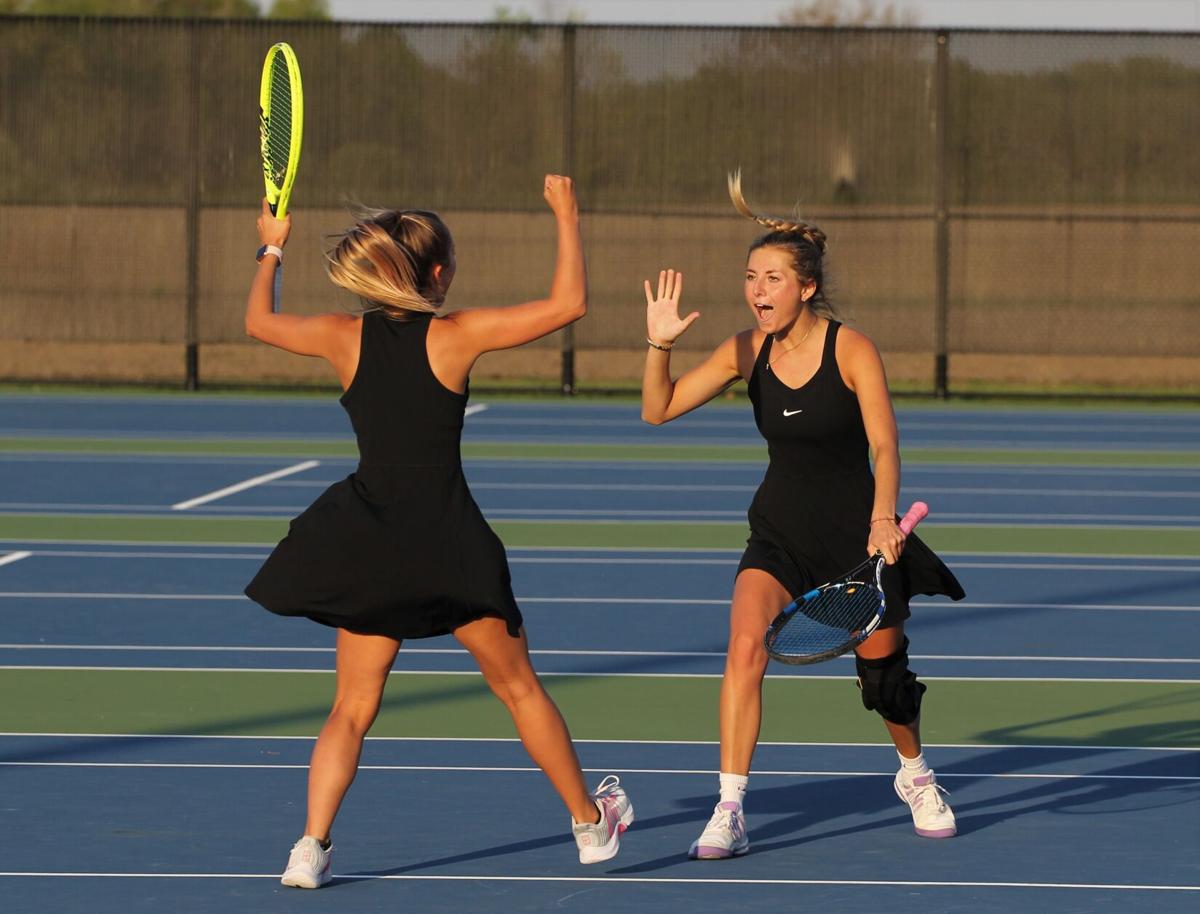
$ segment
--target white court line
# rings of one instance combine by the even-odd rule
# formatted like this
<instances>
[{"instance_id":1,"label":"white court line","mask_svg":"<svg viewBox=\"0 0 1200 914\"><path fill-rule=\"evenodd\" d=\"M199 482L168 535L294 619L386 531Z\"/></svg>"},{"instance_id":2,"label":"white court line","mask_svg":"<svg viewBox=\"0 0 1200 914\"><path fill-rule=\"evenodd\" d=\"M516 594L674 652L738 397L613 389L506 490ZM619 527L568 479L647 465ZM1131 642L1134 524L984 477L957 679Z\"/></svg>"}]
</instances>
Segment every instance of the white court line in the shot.
<instances>
[{"instance_id":1,"label":"white court line","mask_svg":"<svg viewBox=\"0 0 1200 914\"><path fill-rule=\"evenodd\" d=\"M593 877L573 876L533 876L396 874L380 875L353 874L335 876L335 881L364 881L377 880L488 883L616 884L727 885L897 887L932 888L1006 888L1029 889L1200 892L1200 886L1181 885L1060 883L962 881L795 879L771 879L676 877L636 877L608 874ZM279 873L198 873L134 872L0 871L0 877L151 879L266 879L278 882Z\"/></svg>"},{"instance_id":2,"label":"white court line","mask_svg":"<svg viewBox=\"0 0 1200 914\"><path fill-rule=\"evenodd\" d=\"M542 564L685 565L736 565L742 550L714 549L691 549L611 547L578 547L578 552L646 552L685 553L708 552L714 554L709 558L684 558L666 557L658 558L571 556L564 557L512 555L520 551L572 551L565 547L507 547L509 563ZM1200 574L1200 566L1132 564L1117 564L1110 560L1130 560L1129 555L1084 555L1044 553L1029 553L1028 557L1095 559L1090 563L987 561L957 561L954 556L960 554L979 556L978 552L960 553L940 549L938 553L954 569L1079 571L1120 573L1139 572ZM1145 556L1150 561L1195 561L1193 556Z\"/></svg>"},{"instance_id":3,"label":"white court line","mask_svg":"<svg viewBox=\"0 0 1200 914\"><path fill-rule=\"evenodd\" d=\"M1085 555L1079 554L1030 553L1021 555L1032 558L1042 555L1048 558L1068 557L1093 559L1093 563L986 561L950 561L951 566L957 568L1012 570L1051 570L1105 572L1177 572L1193 574L1200 573L1200 566L1127 564L1116 563L1111 560L1129 560L1131 556L1116 554ZM1151 561L1194 560L1192 556L1147 556L1143 558ZM958 553L947 551L938 551L942 557L952 557ZM977 556L979 553L964 553ZM1171 528L1157 528L1165 531Z\"/></svg>"},{"instance_id":4,"label":"white court line","mask_svg":"<svg viewBox=\"0 0 1200 914\"><path fill-rule=\"evenodd\" d=\"M1141 604L1100 604L1032 602L980 602L964 601L957 603L941 602L922 600L912 600L909 606L925 609L1025 609L1048 610L1107 611L1200 612L1200 606Z\"/></svg>"},{"instance_id":5,"label":"white court line","mask_svg":"<svg viewBox=\"0 0 1200 914\"><path fill-rule=\"evenodd\" d=\"M956 512L939 511L936 523L966 527L1031 527L1035 529L1106 530L1162 530L1200 522L1199 515L1138 515L1116 516L1111 512L1099 511L1090 515L1034 515L1024 512L991 513L984 511ZM671 522L675 518L714 518L714 522L731 522L745 516L745 509L697 511L625 509L576 509L553 507L506 507L487 511L489 517L517 521L545 518L575 517L582 518L579 524L628 523L634 524ZM1084 523L1093 522L1102 517L1105 523Z\"/></svg>"},{"instance_id":6,"label":"white court line","mask_svg":"<svg viewBox=\"0 0 1200 914\"><path fill-rule=\"evenodd\" d=\"M1155 524L1134 524L1124 523L1117 519L1107 523L1042 523L1031 525L1020 522L1019 518L1024 515L1013 515L1019 519L1011 522L946 524L941 521L947 515L939 514L937 520L925 522L929 528L942 527L974 526L983 527L989 530L1023 530L1031 526L1039 530L1098 530L1142 533L1162 531L1163 526ZM610 520L598 519L578 523L580 527L604 528L622 525L637 528L652 526L659 522L652 520ZM714 520L697 522L701 525L712 527L728 527L730 522ZM526 526L533 526L539 524L539 517L511 521ZM1006 555L1022 555L1026 553L1005 552Z\"/></svg>"},{"instance_id":7,"label":"white court line","mask_svg":"<svg viewBox=\"0 0 1200 914\"><path fill-rule=\"evenodd\" d=\"M0 767L136 769L297 770L309 770L309 763L202 763L180 762L92 762L0 761ZM1200 776L1080 774L1076 773L1032 773L946 772L939 767L938 779L1081 780L1121 781L1200 781ZM541 769L533 766L388 765L384 764L359 764L356 770L385 771L494 773L541 773ZM754 769L755 776L801 777L895 777L895 771L783 770ZM609 767L600 768L582 768L583 773L600 773L660 775L710 775L718 773L715 769Z\"/></svg>"},{"instance_id":8,"label":"white court line","mask_svg":"<svg viewBox=\"0 0 1200 914\"><path fill-rule=\"evenodd\" d=\"M309 470L321 464L319 460L307 460L293 466L270 473L260 475L230 486L187 500L171 505L171 510L186 510L262 484L288 475Z\"/></svg>"},{"instance_id":9,"label":"white court line","mask_svg":"<svg viewBox=\"0 0 1200 914\"><path fill-rule=\"evenodd\" d=\"M737 547L634 546L506 546L508 561L535 564L581 563L604 564L665 564L684 565L707 564L735 564L743 550ZM987 560L987 552L943 549L938 554L953 559L954 568L1017 570L1083 570L1097 572L1175 572L1200 574L1200 565L1168 565L1114 564L1133 560L1168 562L1195 561L1192 555L1154 555L1134 556L1119 553L995 552L996 560ZM198 551L178 554L125 551L101 552L42 549L33 550L36 555L157 558L161 557L199 559L218 557L245 560L261 560L274 546L273 542L232 542L159 540L154 544L163 547L187 547L197 550L239 548L256 551L240 555L228 554L216 556ZM0 537L0 543L123 547L145 545L125 540L106 540ZM652 558L630 557L628 553L707 556L703 558L656 557ZM569 553L565 557L530 555L521 553ZM1051 559L1076 559L1089 561L1076 563L1041 561ZM971 556L975 561L958 561L957 556ZM585 556L580 553L601 553L599 557ZM1030 559L1026 562L1013 562L1014 558ZM1153 527L1156 532L1173 528Z\"/></svg>"},{"instance_id":10,"label":"white court line","mask_svg":"<svg viewBox=\"0 0 1200 914\"><path fill-rule=\"evenodd\" d=\"M921 486L920 493L939 494L1015 496L1081 496L1103 498L1132 498L1143 499L1160 498L1181 499L1200 499L1200 492L1193 490L1171 491L1106 490L1062 488L1056 489L1031 488L973 487L927 487Z\"/></svg>"},{"instance_id":11,"label":"white court line","mask_svg":"<svg viewBox=\"0 0 1200 914\"><path fill-rule=\"evenodd\" d=\"M0 737L87 739L176 740L253 740L314 741L315 736L240 734L135 733L48 732L33 731L0 731ZM1092 744L1020 744L940 743L924 742L926 746L942 749L1001 750L1053 750L1077 754L1081 749L1126 752L1200 753L1200 748L1189 747L1135 746ZM393 742L442 743L446 742L519 744L520 740L514 737L366 736L366 742ZM777 748L873 748L895 751L891 742L767 741L763 740L756 745ZM573 738L573 742L606 745L718 746L720 742L713 740L674 740Z\"/></svg>"},{"instance_id":12,"label":"white court line","mask_svg":"<svg viewBox=\"0 0 1200 914\"><path fill-rule=\"evenodd\" d=\"M559 491L682 492L720 492L753 493L759 487L754 484L652 484L630 483L621 484L502 482L470 481L471 490ZM1189 490L1167 491L1131 491L1060 488L1056 489L984 487L922 487L920 493L931 495L969 495L1086 497L1153 499L1200 499L1200 491ZM324 480L293 480L271 483L279 487L322 488L330 485L337 480L331 479ZM939 517L954 516L939 513Z\"/></svg>"},{"instance_id":13,"label":"white court line","mask_svg":"<svg viewBox=\"0 0 1200 914\"><path fill-rule=\"evenodd\" d=\"M598 491L645 491L652 492L677 491L689 493L700 492L740 492L751 493L757 490L757 486L752 484L741 485L675 484L607 484L585 483L578 484L566 483L515 483L470 481L469 486L471 490L488 490L579 491L587 492ZM330 485L334 480L304 480L272 483L280 487L321 487Z\"/></svg>"},{"instance_id":14,"label":"white court line","mask_svg":"<svg viewBox=\"0 0 1200 914\"><path fill-rule=\"evenodd\" d=\"M612 523L606 519L615 516L619 518L633 518L634 524L658 521L668 521L673 518L700 519L717 519L702 521L710 523L722 523L744 518L746 512L744 508L725 510L677 510L671 509L653 510L631 509L554 509L537 508L533 509L501 508L488 511L488 516L493 519L506 519L525 520L529 518L544 518L579 517L593 519L595 523Z\"/></svg>"},{"instance_id":15,"label":"white court line","mask_svg":"<svg viewBox=\"0 0 1200 914\"><path fill-rule=\"evenodd\" d=\"M0 558L0 566L11 564L29 557L33 555L32 551L14 551Z\"/></svg>"},{"instance_id":16,"label":"white court line","mask_svg":"<svg viewBox=\"0 0 1200 914\"><path fill-rule=\"evenodd\" d=\"M1200 467L1191 468L1179 467L1144 467L1122 466L1103 467L1085 466L1036 466L952 465L951 473L964 476L984 475L994 479L997 475L1012 476L1035 475L1040 478L1050 476L1065 476L1069 478L1093 476L1121 476L1162 478L1169 477L1192 477L1200 474ZM944 477L947 473L947 464L934 462L926 463L908 463L903 470L906 477L916 474Z\"/></svg>"},{"instance_id":17,"label":"white court line","mask_svg":"<svg viewBox=\"0 0 1200 914\"><path fill-rule=\"evenodd\" d=\"M702 564L736 564L742 549L647 547L528 547L506 547L509 563L548 564L666 564L679 565ZM1188 555L1171 556L1167 555L1133 556L1117 554L1035 553L997 553L997 560L977 561L956 560L955 556L968 555L979 559L982 553L939 550L938 555L953 560L948 563L954 568L1013 570L1055 570L1105 572L1172 572L1200 574L1200 565L1119 564L1135 558L1147 561L1195 561L1195 557ZM595 557L589 556L529 556L512 554L524 552L669 553L680 554L709 553L710 558L684 558L664 557L642 558L619 555ZM1011 558L1046 559L1086 558L1089 562L1011 561ZM1154 528L1167 531L1172 528Z\"/></svg>"},{"instance_id":18,"label":"white court line","mask_svg":"<svg viewBox=\"0 0 1200 914\"><path fill-rule=\"evenodd\" d=\"M924 609L949 609L956 612L965 609L1047 609L1089 612L1177 613L1200 613L1200 606L1169 606L1140 603L998 603L913 600L911 606ZM222 601L245 601L251 599L243 594L136 594L132 593L52 590L0 590L0 600L152 600L175 601L209 600ZM516 601L527 605L576 606L728 606L728 600L702 597L610 596L517 596Z\"/></svg>"},{"instance_id":19,"label":"white court line","mask_svg":"<svg viewBox=\"0 0 1200 914\"><path fill-rule=\"evenodd\" d=\"M484 411L488 409L488 404L478 403L467 406L464 411L464 417L474 415Z\"/></svg>"},{"instance_id":20,"label":"white court line","mask_svg":"<svg viewBox=\"0 0 1200 914\"><path fill-rule=\"evenodd\" d=\"M157 504L117 503L44 502L19 502L8 501L0 503L0 510L11 511L80 511L124 511L151 512L161 510L162 506Z\"/></svg>"},{"instance_id":21,"label":"white court line","mask_svg":"<svg viewBox=\"0 0 1200 914\"><path fill-rule=\"evenodd\" d=\"M1142 604L1081 604L1038 602L958 602L913 600L910 606L924 609L967 610L1008 609L1093 611L1114 612L1200 612L1200 606ZM108 599L186 601L246 601L250 599L242 594L191 594L169 593L24 591L0 591L0 599ZM703 606L726 607L730 600L719 598L594 597L539 597L517 596L516 601L520 604L579 605L622 605Z\"/></svg>"},{"instance_id":22,"label":"white court line","mask_svg":"<svg viewBox=\"0 0 1200 914\"><path fill-rule=\"evenodd\" d=\"M262 561L267 555L272 547L266 544L254 547L259 551L249 552L207 552L203 551L185 552L120 550L62 550L40 549L30 551L30 555L61 558L99 558L110 559L117 558L146 559L221 560Z\"/></svg>"},{"instance_id":23,"label":"white court line","mask_svg":"<svg viewBox=\"0 0 1200 914\"><path fill-rule=\"evenodd\" d=\"M44 672L229 673L332 675L335 671L331 668L218 667L152 666L131 666L2 664L0 671ZM923 675L922 680L928 682L977 682L1088 683L1099 684L1154 685L1170 684L1191 685L1200 684L1200 679L1144 678L964 676ZM618 678L692 679L723 679L723 673L695 673L538 671L541 678L568 677L595 679ZM483 678L478 669L447 670L393 670L389 671L388 676L466 676ZM824 680L844 682L851 678L851 673L839 675L795 674L767 674L764 679L792 682Z\"/></svg>"},{"instance_id":24,"label":"white court line","mask_svg":"<svg viewBox=\"0 0 1200 914\"><path fill-rule=\"evenodd\" d=\"M334 654L337 649L327 647L151 645L94 644L0 643L0 650L48 650L81 651L249 653L307 653ZM910 659L932 661L1060 662L1120 664L1124 663L1167 664L1200 664L1200 658L1164 658L1017 655L955 655L911 654ZM546 649L530 649L530 655L548 656L683 658L724 658L725 651L661 651ZM468 657L470 652L462 648L412 648L404 647L400 655L446 655ZM853 656L834 658L839 662L850 662Z\"/></svg>"},{"instance_id":25,"label":"white court line","mask_svg":"<svg viewBox=\"0 0 1200 914\"><path fill-rule=\"evenodd\" d=\"M993 525L996 521L1004 522L996 526L1028 526L1041 527L1078 526L1084 528L1131 528L1135 523L1152 525L1140 529L1159 529L1170 524L1182 523L1193 524L1200 520L1200 515L1117 515L1101 509L1089 514L1008 512L1003 513L975 511L969 512L938 512L938 521L947 524L959 522L975 525L982 524ZM1113 523L1094 523L1094 518L1108 516Z\"/></svg>"},{"instance_id":26,"label":"white court line","mask_svg":"<svg viewBox=\"0 0 1200 914\"><path fill-rule=\"evenodd\" d=\"M244 601L249 599L243 595L146 593L88 593L66 592L28 592L6 591L0 593L0 598L41 599L115 599L138 600L187 601L205 600L210 601Z\"/></svg>"}]
</instances>

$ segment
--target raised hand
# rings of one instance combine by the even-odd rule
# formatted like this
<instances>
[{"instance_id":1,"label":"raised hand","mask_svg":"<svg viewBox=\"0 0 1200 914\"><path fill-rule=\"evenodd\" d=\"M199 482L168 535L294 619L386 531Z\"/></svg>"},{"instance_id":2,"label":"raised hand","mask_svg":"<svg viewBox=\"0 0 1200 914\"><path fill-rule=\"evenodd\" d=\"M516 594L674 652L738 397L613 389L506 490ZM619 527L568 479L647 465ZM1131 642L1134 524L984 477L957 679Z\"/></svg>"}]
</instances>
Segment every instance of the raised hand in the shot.
<instances>
[{"instance_id":1,"label":"raised hand","mask_svg":"<svg viewBox=\"0 0 1200 914\"><path fill-rule=\"evenodd\" d=\"M648 338L658 344L669 346L700 316L698 312L692 312L681 320L679 316L679 301L682 293L683 275L673 270L660 271L656 297L648 279L644 284L647 303L647 330Z\"/></svg>"},{"instance_id":2,"label":"raised hand","mask_svg":"<svg viewBox=\"0 0 1200 914\"><path fill-rule=\"evenodd\" d=\"M549 174L545 176L543 195L551 209L557 217L578 217L578 208L572 178L565 176Z\"/></svg>"}]
</instances>

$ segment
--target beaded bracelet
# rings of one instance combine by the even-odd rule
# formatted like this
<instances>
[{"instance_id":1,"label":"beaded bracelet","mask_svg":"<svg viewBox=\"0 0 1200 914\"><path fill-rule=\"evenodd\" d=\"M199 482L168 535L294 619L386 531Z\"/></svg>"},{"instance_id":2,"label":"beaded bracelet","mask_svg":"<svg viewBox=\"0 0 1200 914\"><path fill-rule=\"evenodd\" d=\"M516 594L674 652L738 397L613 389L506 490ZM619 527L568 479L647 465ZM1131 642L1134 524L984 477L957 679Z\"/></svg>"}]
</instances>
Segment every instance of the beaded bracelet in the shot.
<instances>
[{"instance_id":1,"label":"beaded bracelet","mask_svg":"<svg viewBox=\"0 0 1200 914\"><path fill-rule=\"evenodd\" d=\"M665 346L658 343L648 337L647 338L647 342L651 347L660 351L669 352L673 348L673 344Z\"/></svg>"}]
</instances>

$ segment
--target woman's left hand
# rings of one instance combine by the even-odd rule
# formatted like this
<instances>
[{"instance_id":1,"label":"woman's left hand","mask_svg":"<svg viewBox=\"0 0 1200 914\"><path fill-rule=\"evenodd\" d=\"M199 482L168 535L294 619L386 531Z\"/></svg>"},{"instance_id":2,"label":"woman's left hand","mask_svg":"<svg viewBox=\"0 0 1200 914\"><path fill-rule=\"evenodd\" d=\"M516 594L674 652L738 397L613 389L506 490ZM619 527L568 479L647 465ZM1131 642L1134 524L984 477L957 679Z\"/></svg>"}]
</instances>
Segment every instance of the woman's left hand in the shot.
<instances>
[{"instance_id":1,"label":"woman's left hand","mask_svg":"<svg viewBox=\"0 0 1200 914\"><path fill-rule=\"evenodd\" d=\"M872 556L882 553L888 565L894 564L902 553L906 538L904 534L892 519L884 519L871 524L867 548L868 555Z\"/></svg>"}]
</instances>

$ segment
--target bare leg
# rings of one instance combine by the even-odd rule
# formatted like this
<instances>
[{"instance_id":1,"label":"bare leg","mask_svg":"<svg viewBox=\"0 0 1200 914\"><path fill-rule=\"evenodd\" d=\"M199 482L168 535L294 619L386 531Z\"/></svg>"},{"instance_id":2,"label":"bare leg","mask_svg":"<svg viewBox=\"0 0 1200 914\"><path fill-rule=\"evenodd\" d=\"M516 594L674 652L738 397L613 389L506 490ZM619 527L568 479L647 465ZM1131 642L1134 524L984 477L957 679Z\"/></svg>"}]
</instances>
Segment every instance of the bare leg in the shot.
<instances>
[{"instance_id":1,"label":"bare leg","mask_svg":"<svg viewBox=\"0 0 1200 914\"><path fill-rule=\"evenodd\" d=\"M862 659L879 659L890 656L904 645L904 629L902 624L879 630L866 639L855 651ZM918 715L918 718L906 725L883 721L899 753L905 758L914 759L922 753Z\"/></svg>"},{"instance_id":2,"label":"bare leg","mask_svg":"<svg viewBox=\"0 0 1200 914\"><path fill-rule=\"evenodd\" d=\"M748 775L752 758L760 732L762 709L762 682L769 659L762 640L770 622L791 600L790 595L772 575L757 569L747 569L736 577L732 604L727 660L720 693L720 714L721 772Z\"/></svg>"},{"instance_id":3,"label":"bare leg","mask_svg":"<svg viewBox=\"0 0 1200 914\"><path fill-rule=\"evenodd\" d=\"M362 635L339 629L337 639L336 672L337 681L333 708L314 746L308 779L308 809L305 833L326 841L340 805L355 776L364 736L377 715L384 686L400 645L398 641L382 636Z\"/></svg>"},{"instance_id":4,"label":"bare leg","mask_svg":"<svg viewBox=\"0 0 1200 914\"><path fill-rule=\"evenodd\" d=\"M509 710L522 743L532 759L545 773L577 823L594 823L599 821L599 811L588 790L566 724L553 701L543 688L531 664L524 631L516 639L510 636L503 621L493 617L484 617L457 628L454 635L473 655L490 688Z\"/></svg>"}]
</instances>

